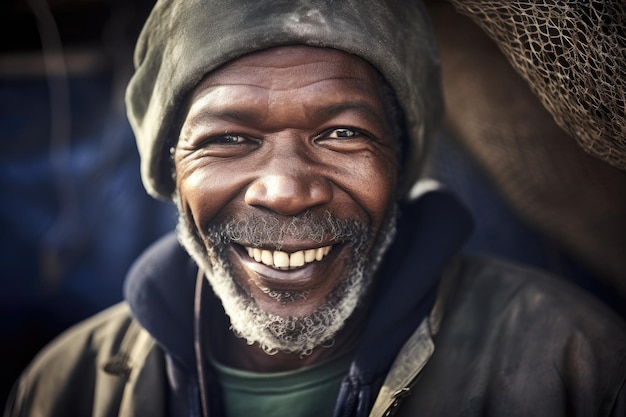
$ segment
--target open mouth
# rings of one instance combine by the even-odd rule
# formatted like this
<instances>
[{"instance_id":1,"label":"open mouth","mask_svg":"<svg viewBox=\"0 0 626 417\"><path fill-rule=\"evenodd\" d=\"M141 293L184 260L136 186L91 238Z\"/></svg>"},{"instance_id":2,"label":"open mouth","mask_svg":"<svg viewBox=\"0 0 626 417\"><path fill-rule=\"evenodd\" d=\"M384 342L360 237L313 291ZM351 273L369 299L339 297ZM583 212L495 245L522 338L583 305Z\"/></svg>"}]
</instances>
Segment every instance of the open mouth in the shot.
<instances>
[{"instance_id":1,"label":"open mouth","mask_svg":"<svg viewBox=\"0 0 626 417\"><path fill-rule=\"evenodd\" d=\"M243 246L250 258L257 262L276 269L283 270L290 270L299 268L314 262L323 260L330 252L333 246L330 245L321 247L290 252L275 250L270 250Z\"/></svg>"}]
</instances>

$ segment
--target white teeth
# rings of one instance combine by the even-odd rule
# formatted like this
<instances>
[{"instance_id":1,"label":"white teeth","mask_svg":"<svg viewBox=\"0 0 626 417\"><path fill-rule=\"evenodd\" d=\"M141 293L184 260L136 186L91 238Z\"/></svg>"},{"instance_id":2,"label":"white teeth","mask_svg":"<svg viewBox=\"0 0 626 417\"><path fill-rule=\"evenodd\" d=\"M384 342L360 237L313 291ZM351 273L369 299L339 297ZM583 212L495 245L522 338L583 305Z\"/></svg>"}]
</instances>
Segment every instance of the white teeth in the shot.
<instances>
[{"instance_id":1,"label":"white teeth","mask_svg":"<svg viewBox=\"0 0 626 417\"><path fill-rule=\"evenodd\" d=\"M273 255L271 251L266 250L262 250L261 253L261 262L269 266L272 266L274 262L273 261Z\"/></svg>"},{"instance_id":2,"label":"white teeth","mask_svg":"<svg viewBox=\"0 0 626 417\"><path fill-rule=\"evenodd\" d=\"M258 248L246 247L245 248L249 256L257 262L280 269L296 268L315 261L321 261L330 251L332 247L330 246L321 247L321 248L297 251L298 252L289 253L282 251L277 251L263 250Z\"/></svg>"},{"instance_id":3,"label":"white teeth","mask_svg":"<svg viewBox=\"0 0 626 417\"><path fill-rule=\"evenodd\" d=\"M304 265L305 263L305 258L304 251L299 251L291 254L289 258L289 266L292 267L299 267Z\"/></svg>"},{"instance_id":4,"label":"white teeth","mask_svg":"<svg viewBox=\"0 0 626 417\"><path fill-rule=\"evenodd\" d=\"M304 251L304 259L305 263L309 263L314 261L316 256L316 249L312 249Z\"/></svg>"},{"instance_id":5,"label":"white teeth","mask_svg":"<svg viewBox=\"0 0 626 417\"><path fill-rule=\"evenodd\" d=\"M290 263L290 257L288 253L280 251L275 251L273 257L273 265L276 267L281 268L285 268L289 267Z\"/></svg>"}]
</instances>

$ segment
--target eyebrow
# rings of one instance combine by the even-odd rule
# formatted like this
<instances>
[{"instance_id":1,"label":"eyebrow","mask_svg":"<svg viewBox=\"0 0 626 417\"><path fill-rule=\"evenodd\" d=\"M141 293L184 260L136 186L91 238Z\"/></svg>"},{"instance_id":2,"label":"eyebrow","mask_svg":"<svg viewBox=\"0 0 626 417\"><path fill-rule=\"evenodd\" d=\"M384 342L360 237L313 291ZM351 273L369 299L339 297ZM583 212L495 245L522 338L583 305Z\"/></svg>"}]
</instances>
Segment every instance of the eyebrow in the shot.
<instances>
[{"instance_id":1,"label":"eyebrow","mask_svg":"<svg viewBox=\"0 0 626 417\"><path fill-rule=\"evenodd\" d=\"M252 107L246 104L241 105L235 104L236 105L201 112L194 117L194 123L208 124L214 121L227 121L249 125L259 124L267 117L265 112L259 112ZM374 105L366 100L353 100L318 106L314 107L320 119L326 120L345 112L354 111L361 113L367 118L371 118L382 127L390 123L386 119L386 112L381 116Z\"/></svg>"},{"instance_id":2,"label":"eyebrow","mask_svg":"<svg viewBox=\"0 0 626 417\"><path fill-rule=\"evenodd\" d=\"M320 113L326 118L331 118L332 116L353 110L363 113L375 119L377 123L384 124L385 120L380 118L380 114L377 110L376 107L366 100L353 100L355 101L342 102L322 107ZM384 109L383 107L383 116L385 116Z\"/></svg>"}]
</instances>

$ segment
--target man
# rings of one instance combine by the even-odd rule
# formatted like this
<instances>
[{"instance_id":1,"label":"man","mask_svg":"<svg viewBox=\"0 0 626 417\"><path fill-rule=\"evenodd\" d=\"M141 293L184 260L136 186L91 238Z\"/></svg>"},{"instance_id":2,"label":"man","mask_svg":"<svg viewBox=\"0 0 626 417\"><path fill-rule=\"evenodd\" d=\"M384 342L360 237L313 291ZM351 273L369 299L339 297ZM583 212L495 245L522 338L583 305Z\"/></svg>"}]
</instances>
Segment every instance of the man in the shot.
<instances>
[{"instance_id":1,"label":"man","mask_svg":"<svg viewBox=\"0 0 626 417\"><path fill-rule=\"evenodd\" d=\"M413 188L440 108L435 49L422 5L418 2L314 1L237 2L159 1L140 36L136 56L137 69L126 96L141 155L144 184L152 195L174 200L180 213L178 237L166 237L140 258L126 280L126 302L76 327L43 352L15 387L8 415L230 416L253 415L291 416L474 415L538 416L581 415L624 415L626 398L622 390L626 374L626 330L622 322L597 303L552 277L497 261L468 259L456 255L472 226L468 214L452 195L425 181Z\"/></svg>"}]
</instances>

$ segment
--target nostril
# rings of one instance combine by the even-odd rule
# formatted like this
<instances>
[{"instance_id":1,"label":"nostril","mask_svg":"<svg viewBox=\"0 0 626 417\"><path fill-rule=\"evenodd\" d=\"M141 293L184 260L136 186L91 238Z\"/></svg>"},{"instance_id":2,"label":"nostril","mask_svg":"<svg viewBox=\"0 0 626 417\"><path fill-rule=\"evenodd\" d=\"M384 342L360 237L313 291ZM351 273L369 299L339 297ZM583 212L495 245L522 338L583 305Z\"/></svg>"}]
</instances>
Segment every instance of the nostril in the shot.
<instances>
[{"instance_id":1,"label":"nostril","mask_svg":"<svg viewBox=\"0 0 626 417\"><path fill-rule=\"evenodd\" d=\"M331 183L324 179L316 180L309 189L310 195L310 199L317 202L317 204L327 203L331 201L333 196Z\"/></svg>"},{"instance_id":2,"label":"nostril","mask_svg":"<svg viewBox=\"0 0 626 417\"><path fill-rule=\"evenodd\" d=\"M267 191L265 186L262 182L256 181L247 188L244 199L245 203L249 205L258 205L266 199Z\"/></svg>"}]
</instances>

